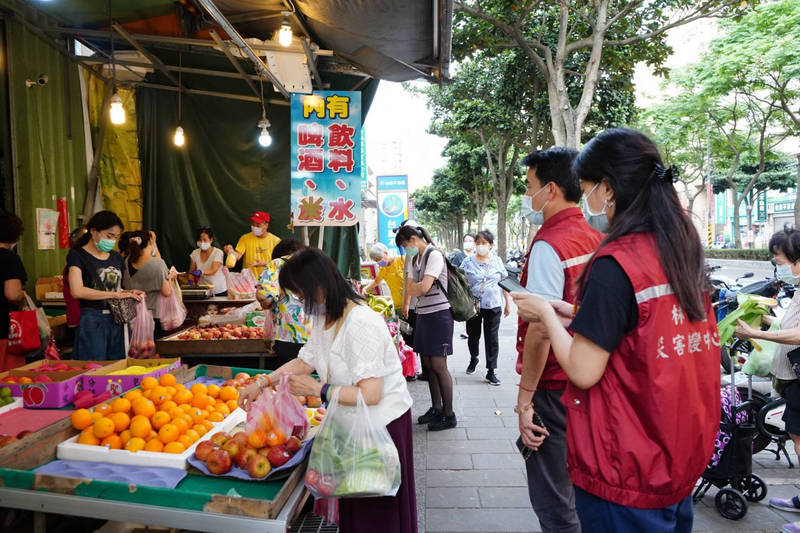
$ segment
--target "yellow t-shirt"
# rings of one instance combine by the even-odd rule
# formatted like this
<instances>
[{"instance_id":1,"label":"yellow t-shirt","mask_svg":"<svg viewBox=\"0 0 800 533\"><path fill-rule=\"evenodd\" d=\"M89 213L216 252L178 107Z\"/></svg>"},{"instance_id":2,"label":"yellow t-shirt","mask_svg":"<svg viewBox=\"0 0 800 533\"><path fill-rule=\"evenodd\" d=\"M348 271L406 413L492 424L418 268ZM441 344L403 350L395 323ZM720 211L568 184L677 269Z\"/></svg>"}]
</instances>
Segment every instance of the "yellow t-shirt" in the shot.
<instances>
[{"instance_id":1,"label":"yellow t-shirt","mask_svg":"<svg viewBox=\"0 0 800 533\"><path fill-rule=\"evenodd\" d=\"M404 264L405 257L396 257L390 265L380 268L375 281L379 283L382 280L386 282L391 292L394 305L397 310L402 308Z\"/></svg>"},{"instance_id":2,"label":"yellow t-shirt","mask_svg":"<svg viewBox=\"0 0 800 533\"><path fill-rule=\"evenodd\" d=\"M254 275L257 280L265 266L255 267L249 267L250 263L258 262L269 263L272 259L272 252L274 248L280 241L277 236L268 232L264 237L258 237L251 232L242 236L239 240L235 248L238 253L243 254L243 263L244 267L248 267Z\"/></svg>"}]
</instances>

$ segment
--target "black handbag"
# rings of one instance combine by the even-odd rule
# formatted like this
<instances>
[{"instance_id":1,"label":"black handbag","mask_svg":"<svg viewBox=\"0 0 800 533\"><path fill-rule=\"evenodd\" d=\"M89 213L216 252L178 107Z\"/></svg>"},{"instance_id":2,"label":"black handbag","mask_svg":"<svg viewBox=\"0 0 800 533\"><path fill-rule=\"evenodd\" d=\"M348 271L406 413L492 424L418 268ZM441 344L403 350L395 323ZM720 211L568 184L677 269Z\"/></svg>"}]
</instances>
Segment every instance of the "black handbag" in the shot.
<instances>
[{"instance_id":1,"label":"black handbag","mask_svg":"<svg viewBox=\"0 0 800 533\"><path fill-rule=\"evenodd\" d=\"M129 323L136 317L136 311L137 303L136 299L130 298L122 299L108 299L104 300L105 305L107 306L113 317L116 324L121 325ZM94 282L97 287L103 287L102 281L97 274L96 269L86 262L83 256L79 255L82 265L91 273Z\"/></svg>"},{"instance_id":2,"label":"black handbag","mask_svg":"<svg viewBox=\"0 0 800 533\"><path fill-rule=\"evenodd\" d=\"M800 379L800 346L788 352L786 355L796 376Z\"/></svg>"}]
</instances>

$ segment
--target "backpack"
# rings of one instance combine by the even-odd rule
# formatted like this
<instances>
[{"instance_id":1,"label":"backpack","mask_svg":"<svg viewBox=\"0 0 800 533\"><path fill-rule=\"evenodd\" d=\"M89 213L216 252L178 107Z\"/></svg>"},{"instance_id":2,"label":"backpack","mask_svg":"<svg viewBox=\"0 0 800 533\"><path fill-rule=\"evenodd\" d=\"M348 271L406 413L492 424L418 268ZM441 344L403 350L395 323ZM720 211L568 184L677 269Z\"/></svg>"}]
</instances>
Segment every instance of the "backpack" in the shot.
<instances>
[{"instance_id":1,"label":"backpack","mask_svg":"<svg viewBox=\"0 0 800 533\"><path fill-rule=\"evenodd\" d=\"M474 317L477 313L476 299L466 275L462 269L452 264L445 254L442 253L446 265L448 277L448 286L445 292L441 284L437 277L435 282L446 295L452 309L454 320L457 322L464 322ZM427 263L427 256L423 256L423 260Z\"/></svg>"}]
</instances>

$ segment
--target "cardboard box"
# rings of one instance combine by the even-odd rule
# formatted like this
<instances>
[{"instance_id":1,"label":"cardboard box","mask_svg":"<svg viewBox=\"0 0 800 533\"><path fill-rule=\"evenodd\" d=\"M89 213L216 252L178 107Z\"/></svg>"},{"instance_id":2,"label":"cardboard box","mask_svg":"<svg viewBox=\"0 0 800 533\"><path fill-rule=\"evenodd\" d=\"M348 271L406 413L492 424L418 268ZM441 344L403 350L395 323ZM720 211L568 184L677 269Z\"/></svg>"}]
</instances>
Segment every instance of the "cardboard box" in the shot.
<instances>
[{"instance_id":1,"label":"cardboard box","mask_svg":"<svg viewBox=\"0 0 800 533\"><path fill-rule=\"evenodd\" d=\"M82 377L82 383L83 389L91 391L94 395L101 394L107 390L111 392L112 396L116 396L136 387L141 383L142 379L149 376L157 378L180 367L180 358L140 359L128 358L124 360L115 361L101 369L86 373ZM145 374L129 375L111 375L110 373L128 368L132 366L156 367L167 363L169 366Z\"/></svg>"},{"instance_id":2,"label":"cardboard box","mask_svg":"<svg viewBox=\"0 0 800 533\"><path fill-rule=\"evenodd\" d=\"M55 276L53 277L45 277L37 279L35 286L36 299L40 301L45 300L47 292L63 292L63 280L61 276Z\"/></svg>"},{"instance_id":3,"label":"cardboard box","mask_svg":"<svg viewBox=\"0 0 800 533\"><path fill-rule=\"evenodd\" d=\"M109 365L115 363L115 361L99 361L65 360L55 361L47 360L39 360L6 372L0 373L0 387L9 387L13 397L19 397L23 395L23 384L16 383L12 384L2 381L10 376L17 380L24 376L34 379L40 372L39 367L46 364L53 365L61 363L71 367L83 367L88 363L94 363L102 365ZM66 374L79 375L89 371L84 369L80 371L54 372L48 372L47 374L53 381L57 381L57 378L64 378ZM49 407L44 405L36 406L37 407ZM75 392L81 391L80 388Z\"/></svg>"}]
</instances>

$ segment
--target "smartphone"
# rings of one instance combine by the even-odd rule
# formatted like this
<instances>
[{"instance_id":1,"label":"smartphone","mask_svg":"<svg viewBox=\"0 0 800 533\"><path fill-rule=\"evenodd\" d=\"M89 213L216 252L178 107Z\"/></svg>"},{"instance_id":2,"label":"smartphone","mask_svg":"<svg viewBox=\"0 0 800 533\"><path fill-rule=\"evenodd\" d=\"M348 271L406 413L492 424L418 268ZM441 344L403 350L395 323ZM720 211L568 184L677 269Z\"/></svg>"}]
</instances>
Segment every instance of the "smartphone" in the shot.
<instances>
[{"instance_id":1,"label":"smartphone","mask_svg":"<svg viewBox=\"0 0 800 533\"><path fill-rule=\"evenodd\" d=\"M504 290L508 292L520 292L524 293L526 292L530 292L529 290L520 284L518 280L512 277L507 277L499 281L499 286Z\"/></svg>"},{"instance_id":2,"label":"smartphone","mask_svg":"<svg viewBox=\"0 0 800 533\"><path fill-rule=\"evenodd\" d=\"M516 445L524 460L527 461L535 451L527 447L520 436L516 441ZM533 423L538 426L546 429L545 425L538 413L534 412L533 417ZM533 434L537 436L541 435L537 432Z\"/></svg>"}]
</instances>

